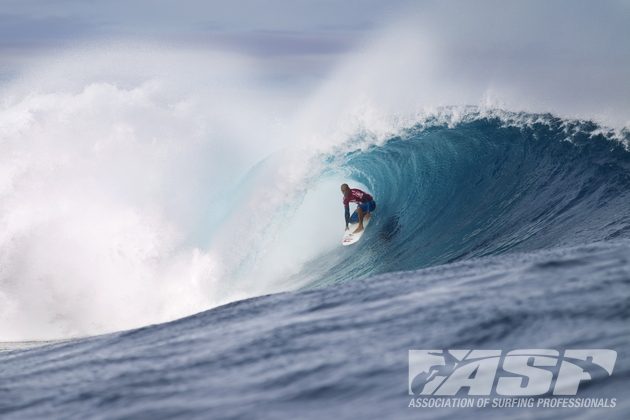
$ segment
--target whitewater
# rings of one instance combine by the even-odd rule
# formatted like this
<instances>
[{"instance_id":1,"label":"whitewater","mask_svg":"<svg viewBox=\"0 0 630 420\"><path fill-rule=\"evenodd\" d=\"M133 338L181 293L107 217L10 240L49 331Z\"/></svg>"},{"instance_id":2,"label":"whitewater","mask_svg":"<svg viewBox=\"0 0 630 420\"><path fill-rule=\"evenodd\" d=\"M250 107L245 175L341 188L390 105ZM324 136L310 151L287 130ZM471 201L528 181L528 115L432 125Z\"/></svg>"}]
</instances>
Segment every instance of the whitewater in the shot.
<instances>
[{"instance_id":1,"label":"whitewater","mask_svg":"<svg viewBox=\"0 0 630 420\"><path fill-rule=\"evenodd\" d=\"M408 350L416 348L599 348L616 350L619 355L613 376L593 378L583 395L618 399L614 410L503 409L466 411L467 416L519 418L600 417L626 419L630 413L629 377L630 227L630 152L628 67L602 74L617 89L599 88L601 81L584 78L580 66L567 67L551 53L573 53L574 39L561 35L535 53L549 60L545 81L538 72L521 72L521 61L489 71L460 66L462 50L494 37L469 23L470 38L465 45L438 32L440 21L421 27L403 18L365 42L321 82L275 82L273 66L234 51L205 51L115 39L82 45L40 59L16 78L0 86L0 350L0 413L5 417L148 417L279 418L360 418L444 418L463 414L455 408L419 412L408 407L407 380ZM360 244L341 248L344 222L339 183L368 190L377 200L377 210ZM600 58L603 71L606 50L596 43L582 46ZM506 46L522 35L499 25ZM580 30L600 35L595 26L584 25ZM465 18L446 14L446 20Z\"/></svg>"}]
</instances>

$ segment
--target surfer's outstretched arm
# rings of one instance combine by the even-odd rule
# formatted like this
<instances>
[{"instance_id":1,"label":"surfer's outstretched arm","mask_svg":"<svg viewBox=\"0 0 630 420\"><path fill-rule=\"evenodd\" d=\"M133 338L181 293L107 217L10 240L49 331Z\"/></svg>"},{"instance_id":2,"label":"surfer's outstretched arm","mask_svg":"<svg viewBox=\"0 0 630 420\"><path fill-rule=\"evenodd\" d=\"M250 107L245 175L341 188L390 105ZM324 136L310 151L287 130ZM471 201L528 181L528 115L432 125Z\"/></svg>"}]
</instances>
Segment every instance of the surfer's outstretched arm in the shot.
<instances>
[{"instance_id":1,"label":"surfer's outstretched arm","mask_svg":"<svg viewBox=\"0 0 630 420\"><path fill-rule=\"evenodd\" d=\"M345 218L346 226L345 228L347 231L348 227L350 217L349 206L349 205L345 205L344 207L345 211Z\"/></svg>"}]
</instances>

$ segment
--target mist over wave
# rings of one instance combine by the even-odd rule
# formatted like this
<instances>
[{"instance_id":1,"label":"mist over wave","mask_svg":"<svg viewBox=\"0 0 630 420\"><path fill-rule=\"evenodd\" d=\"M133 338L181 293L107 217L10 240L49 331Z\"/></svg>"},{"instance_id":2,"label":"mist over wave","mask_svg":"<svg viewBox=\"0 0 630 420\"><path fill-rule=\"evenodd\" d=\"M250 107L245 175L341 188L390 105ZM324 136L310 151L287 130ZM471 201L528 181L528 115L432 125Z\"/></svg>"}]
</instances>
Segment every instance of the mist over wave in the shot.
<instances>
[{"instance_id":1,"label":"mist over wave","mask_svg":"<svg viewBox=\"0 0 630 420\"><path fill-rule=\"evenodd\" d=\"M4 339L57 337L89 334L169 319L202 310L223 301L212 289L221 260L207 247L210 236L231 209L235 181L259 159L274 150L273 105L271 99L263 101L268 114L263 117L256 93L238 93L247 86L229 80L244 79L236 71L245 65L222 54L220 60L172 52L150 53L123 51L104 58L97 51L78 57L67 56L40 79L19 82L5 93L0 125L1 148L0 205L2 276L0 324ZM187 62L208 76L210 87L203 92L194 91L201 81L193 81L188 72L173 71L173 76L133 74L139 62L169 73L163 66ZM116 59L119 78L105 72L111 59ZM259 130L264 130L269 139L263 145L255 140ZM241 117L253 125L241 125ZM67 71L66 76L51 76Z\"/></svg>"},{"instance_id":2,"label":"mist over wave","mask_svg":"<svg viewBox=\"0 0 630 420\"><path fill-rule=\"evenodd\" d=\"M627 234L627 151L627 69L601 74L614 89L595 89L599 82L583 78L575 61L593 51L606 63L606 36L600 34L578 51L571 47L575 41L559 35L552 46L529 52L526 45L510 44L535 17L508 11L504 20L519 18L514 30L496 50L510 45L514 62L480 60L473 48L507 27L497 27L486 33L462 21L447 8L438 7L421 19L442 16L427 26L404 21L389 25L340 63L321 84L268 85L259 61L232 51L181 50L148 44L102 43L75 48L54 57L45 57L0 89L0 340L44 339L89 335L167 321L245 297L351 280L375 273L423 267L476 256L600 240ZM348 179L375 193L380 213L361 255L336 253L343 220L337 184ZM460 26L468 41L459 44L438 23ZM546 78L534 70L539 63L545 57ZM365 261L385 253L392 257L370 264ZM588 34L598 32L589 25L579 28ZM615 112L602 112L602 103L608 103ZM576 88L590 95L576 99ZM573 121L574 116L596 121Z\"/></svg>"}]
</instances>

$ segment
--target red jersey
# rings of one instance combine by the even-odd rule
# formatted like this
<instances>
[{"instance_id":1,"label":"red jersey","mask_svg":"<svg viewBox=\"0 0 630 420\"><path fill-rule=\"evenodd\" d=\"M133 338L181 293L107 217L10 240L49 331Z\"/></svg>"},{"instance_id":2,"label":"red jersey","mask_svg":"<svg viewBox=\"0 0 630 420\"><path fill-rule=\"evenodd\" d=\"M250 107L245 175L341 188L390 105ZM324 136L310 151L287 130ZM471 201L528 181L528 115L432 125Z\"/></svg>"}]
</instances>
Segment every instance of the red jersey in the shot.
<instances>
[{"instance_id":1,"label":"red jersey","mask_svg":"<svg viewBox=\"0 0 630 420\"><path fill-rule=\"evenodd\" d=\"M350 189L350 194L343 197L343 202L344 206L349 206L349 203L353 202L356 203L363 203L373 201L373 197L370 194L366 193L359 189Z\"/></svg>"}]
</instances>

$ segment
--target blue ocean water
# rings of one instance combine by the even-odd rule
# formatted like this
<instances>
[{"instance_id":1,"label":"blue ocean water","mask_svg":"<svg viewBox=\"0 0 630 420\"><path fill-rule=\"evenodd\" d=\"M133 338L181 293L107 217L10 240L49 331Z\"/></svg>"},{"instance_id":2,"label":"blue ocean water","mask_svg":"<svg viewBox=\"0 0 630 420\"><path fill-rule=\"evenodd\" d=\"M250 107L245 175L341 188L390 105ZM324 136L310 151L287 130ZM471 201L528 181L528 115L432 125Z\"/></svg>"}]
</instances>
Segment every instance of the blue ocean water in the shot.
<instances>
[{"instance_id":1,"label":"blue ocean water","mask_svg":"<svg viewBox=\"0 0 630 420\"><path fill-rule=\"evenodd\" d=\"M424 120L382 144L336 156L323 156L329 171L343 170L350 180L365 185L377 200L377 211L360 244L320 255L308 262L295 277L310 279L304 289L239 301L179 320L132 330L0 353L0 413L7 418L43 417L62 418L166 418L177 416L196 418L456 418L460 417L499 418L628 418L630 411L628 386L630 341L630 156L627 132L614 133L587 121L568 121L549 115L512 114L509 118L473 114L453 124ZM580 395L616 398L615 409L409 409L407 352L411 349L455 349L598 348L617 350L618 358L612 376L595 377L580 389Z\"/></svg>"}]
</instances>

